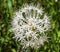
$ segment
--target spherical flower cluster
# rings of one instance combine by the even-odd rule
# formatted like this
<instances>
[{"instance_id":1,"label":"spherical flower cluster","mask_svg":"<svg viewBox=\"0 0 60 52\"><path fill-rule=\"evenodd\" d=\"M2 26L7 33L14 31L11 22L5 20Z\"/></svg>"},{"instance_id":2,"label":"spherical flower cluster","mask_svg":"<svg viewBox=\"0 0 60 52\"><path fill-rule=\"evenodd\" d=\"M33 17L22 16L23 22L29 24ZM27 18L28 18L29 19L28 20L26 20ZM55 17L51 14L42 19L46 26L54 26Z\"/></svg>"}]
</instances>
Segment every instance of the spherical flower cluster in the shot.
<instances>
[{"instance_id":1,"label":"spherical flower cluster","mask_svg":"<svg viewBox=\"0 0 60 52\"><path fill-rule=\"evenodd\" d=\"M38 48L42 45L44 45L45 40L47 43L48 39L48 38L45 32L49 30L50 28L50 21L46 13L43 12L42 8L39 8L35 6L31 5L28 5L24 7L23 8L16 12L15 13L14 19L13 17L11 24L12 24L12 29L15 35L14 38L19 41L20 41L21 45L23 45L23 47L29 47L29 46L33 48Z\"/></svg>"}]
</instances>

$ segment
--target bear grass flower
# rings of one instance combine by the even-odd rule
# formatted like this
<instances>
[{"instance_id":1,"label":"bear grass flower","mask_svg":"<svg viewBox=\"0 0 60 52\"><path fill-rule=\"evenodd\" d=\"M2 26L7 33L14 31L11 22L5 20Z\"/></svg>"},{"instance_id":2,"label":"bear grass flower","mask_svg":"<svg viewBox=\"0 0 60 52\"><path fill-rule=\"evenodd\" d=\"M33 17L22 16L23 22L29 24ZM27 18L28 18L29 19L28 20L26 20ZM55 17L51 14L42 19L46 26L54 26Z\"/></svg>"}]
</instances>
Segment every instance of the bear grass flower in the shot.
<instances>
[{"instance_id":1,"label":"bear grass flower","mask_svg":"<svg viewBox=\"0 0 60 52\"><path fill-rule=\"evenodd\" d=\"M15 15L13 19L12 17L12 23L11 21L12 27L12 29L15 35L13 38L14 38L20 42L22 46L23 44L23 47L28 47L35 48L39 48L42 44L43 46L45 41L48 42L48 37L45 32L46 32L50 29L51 25L50 27L50 22L49 18L46 13L45 14L42 8L39 8L33 5L27 5L25 6L21 9L19 11L15 12Z\"/></svg>"}]
</instances>

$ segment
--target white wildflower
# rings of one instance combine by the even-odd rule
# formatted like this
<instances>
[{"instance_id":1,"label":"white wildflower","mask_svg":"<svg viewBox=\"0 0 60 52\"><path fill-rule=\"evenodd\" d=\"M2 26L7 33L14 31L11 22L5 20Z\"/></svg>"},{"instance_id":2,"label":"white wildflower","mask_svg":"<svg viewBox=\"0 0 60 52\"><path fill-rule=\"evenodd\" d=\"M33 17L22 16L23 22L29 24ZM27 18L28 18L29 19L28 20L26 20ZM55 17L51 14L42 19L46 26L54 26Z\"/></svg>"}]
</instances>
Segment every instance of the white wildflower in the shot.
<instances>
[{"instance_id":1,"label":"white wildflower","mask_svg":"<svg viewBox=\"0 0 60 52\"><path fill-rule=\"evenodd\" d=\"M48 17L46 13L45 15L42 9L43 8L38 9L40 8L30 5L28 5L26 6L20 10L15 13L16 14L12 20L11 25L12 23L12 29L15 35L14 38L17 38L15 39L21 42L21 46L22 45L25 47L29 47L29 46L33 48L37 48L41 46L42 45L44 45L44 42L49 40L48 39L48 38L44 32L48 31L50 28L50 22Z\"/></svg>"}]
</instances>

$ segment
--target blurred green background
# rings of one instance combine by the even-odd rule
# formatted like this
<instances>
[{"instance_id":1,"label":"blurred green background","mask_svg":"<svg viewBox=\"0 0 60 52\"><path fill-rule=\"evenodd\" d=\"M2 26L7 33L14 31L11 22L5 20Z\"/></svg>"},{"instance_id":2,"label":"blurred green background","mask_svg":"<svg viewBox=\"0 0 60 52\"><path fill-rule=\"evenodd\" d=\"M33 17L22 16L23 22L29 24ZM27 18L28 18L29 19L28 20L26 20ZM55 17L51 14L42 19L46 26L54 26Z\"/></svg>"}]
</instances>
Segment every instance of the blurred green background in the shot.
<instances>
[{"instance_id":1,"label":"blurred green background","mask_svg":"<svg viewBox=\"0 0 60 52\"><path fill-rule=\"evenodd\" d=\"M19 9L26 3L30 4L31 3L35 4L36 6L38 4L43 7L45 11L50 17L51 21L51 25L52 27L50 32L48 32L48 33L51 38L50 38L48 43L44 43L46 44L37 50L35 51L33 50L35 49L30 49L30 52L56 52L60 52L60 0L0 0L0 52L18 52L19 45L20 47L19 51L22 52L23 52L21 48L20 43L16 41L12 38L14 35L11 30L11 24L10 24L12 16L13 16L13 12Z\"/></svg>"}]
</instances>

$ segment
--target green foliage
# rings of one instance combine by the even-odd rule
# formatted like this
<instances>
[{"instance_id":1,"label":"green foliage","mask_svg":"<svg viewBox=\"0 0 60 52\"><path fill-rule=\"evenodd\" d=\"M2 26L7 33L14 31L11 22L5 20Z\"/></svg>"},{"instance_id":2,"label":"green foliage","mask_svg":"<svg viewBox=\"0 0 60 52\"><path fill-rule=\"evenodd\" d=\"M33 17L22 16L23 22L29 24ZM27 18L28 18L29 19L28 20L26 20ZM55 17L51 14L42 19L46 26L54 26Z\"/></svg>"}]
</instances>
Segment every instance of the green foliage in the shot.
<instances>
[{"instance_id":1,"label":"green foliage","mask_svg":"<svg viewBox=\"0 0 60 52\"><path fill-rule=\"evenodd\" d=\"M17 52L19 47L20 46L20 49L22 46L21 47L19 43L20 42L15 41L12 37L15 35L12 33L11 26L10 22L13 15L13 12L17 10L23 6L23 4L28 3L28 4L33 3L37 5L38 3L44 8L45 12L48 12L46 13L50 16L51 22L51 27L52 27L50 32L48 32L48 33L51 38L49 38L49 42L48 43L44 43L46 44L37 50L32 49L29 51L34 52L59 52L60 50L60 0L58 0L56 3L55 0L0 0L0 52ZM20 50L21 52L21 48Z\"/></svg>"}]
</instances>

